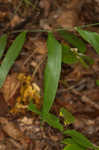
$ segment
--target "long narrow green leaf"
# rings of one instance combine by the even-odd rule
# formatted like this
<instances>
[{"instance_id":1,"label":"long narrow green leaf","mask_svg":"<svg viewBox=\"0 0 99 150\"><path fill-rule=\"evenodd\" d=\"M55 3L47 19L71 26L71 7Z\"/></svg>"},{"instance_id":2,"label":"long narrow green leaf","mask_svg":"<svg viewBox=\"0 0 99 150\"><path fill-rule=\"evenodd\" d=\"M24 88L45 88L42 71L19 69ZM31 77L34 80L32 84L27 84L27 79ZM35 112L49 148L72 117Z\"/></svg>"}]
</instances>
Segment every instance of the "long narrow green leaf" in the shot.
<instances>
[{"instance_id":1,"label":"long narrow green leaf","mask_svg":"<svg viewBox=\"0 0 99 150\"><path fill-rule=\"evenodd\" d=\"M69 145L63 148L65 149L62 150L88 150L84 148L79 146L80 145L74 144L70 144L72 145Z\"/></svg>"},{"instance_id":2,"label":"long narrow green leaf","mask_svg":"<svg viewBox=\"0 0 99 150\"><path fill-rule=\"evenodd\" d=\"M58 86L58 82L60 77L61 67L62 51L62 49L61 45L54 37L52 33L48 33L47 47L48 49L48 61L45 69L44 80L45 80L44 83L44 97L43 108L42 113L43 119L49 111L53 103L56 93L57 88Z\"/></svg>"},{"instance_id":3,"label":"long narrow green leaf","mask_svg":"<svg viewBox=\"0 0 99 150\"><path fill-rule=\"evenodd\" d=\"M99 34L95 32L92 32L80 29L81 28L76 28L76 29L82 37L82 38L92 45L98 54L99 54Z\"/></svg>"},{"instance_id":4,"label":"long narrow green leaf","mask_svg":"<svg viewBox=\"0 0 99 150\"><path fill-rule=\"evenodd\" d=\"M1 36L0 39L0 60L2 57L7 43L7 35L5 34Z\"/></svg>"},{"instance_id":5,"label":"long narrow green leaf","mask_svg":"<svg viewBox=\"0 0 99 150\"><path fill-rule=\"evenodd\" d=\"M82 147L94 149L95 147L93 145L85 136L78 132L74 130L68 130L64 131L64 134L66 134L72 137L73 141L78 144Z\"/></svg>"},{"instance_id":6,"label":"long narrow green leaf","mask_svg":"<svg viewBox=\"0 0 99 150\"><path fill-rule=\"evenodd\" d=\"M28 110L34 112L39 115L42 113L37 109L35 103L34 105L32 101L31 100L28 106Z\"/></svg>"},{"instance_id":7,"label":"long narrow green leaf","mask_svg":"<svg viewBox=\"0 0 99 150\"><path fill-rule=\"evenodd\" d=\"M61 141L62 144L67 144L65 145L70 144L75 144L75 143L72 138L66 138Z\"/></svg>"},{"instance_id":8,"label":"long narrow green leaf","mask_svg":"<svg viewBox=\"0 0 99 150\"><path fill-rule=\"evenodd\" d=\"M58 118L54 115L50 113L47 113L45 117L44 118L45 123L46 122L51 126L55 128L61 130L59 131L63 131L63 127L61 123L59 122L59 118Z\"/></svg>"},{"instance_id":9,"label":"long narrow green leaf","mask_svg":"<svg viewBox=\"0 0 99 150\"><path fill-rule=\"evenodd\" d=\"M2 63L0 67L0 89L2 87L3 83L5 80L8 73L10 69L14 63L14 62L18 56L21 50L25 40L26 34L26 32L23 32L21 33L17 36L15 40L9 48Z\"/></svg>"},{"instance_id":10,"label":"long narrow green leaf","mask_svg":"<svg viewBox=\"0 0 99 150\"><path fill-rule=\"evenodd\" d=\"M68 42L71 44L72 44L73 47L78 48L78 51L82 53L85 53L86 51L86 46L84 42L79 38L75 35L74 34L67 31L59 31L60 35Z\"/></svg>"}]
</instances>

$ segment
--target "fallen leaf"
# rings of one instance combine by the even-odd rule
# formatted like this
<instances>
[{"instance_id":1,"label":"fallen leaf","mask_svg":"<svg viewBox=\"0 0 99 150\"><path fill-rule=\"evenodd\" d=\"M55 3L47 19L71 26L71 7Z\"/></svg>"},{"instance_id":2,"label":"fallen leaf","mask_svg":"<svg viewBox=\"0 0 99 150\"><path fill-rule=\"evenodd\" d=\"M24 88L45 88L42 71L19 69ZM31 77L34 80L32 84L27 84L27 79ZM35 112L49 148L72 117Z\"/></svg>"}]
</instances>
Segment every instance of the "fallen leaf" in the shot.
<instances>
[{"instance_id":1,"label":"fallen leaf","mask_svg":"<svg viewBox=\"0 0 99 150\"><path fill-rule=\"evenodd\" d=\"M19 141L22 140L22 139L24 136L22 132L18 130L20 129L16 128L15 124L10 121L7 120L9 119L2 117L0 117L0 123L2 127L2 129L6 134L14 139Z\"/></svg>"},{"instance_id":2,"label":"fallen leaf","mask_svg":"<svg viewBox=\"0 0 99 150\"><path fill-rule=\"evenodd\" d=\"M76 24L77 26L78 19L78 15L76 11L74 10L65 10L67 11L62 11L60 14L60 15L56 21L57 21L57 24L64 28L73 28Z\"/></svg>"},{"instance_id":3,"label":"fallen leaf","mask_svg":"<svg viewBox=\"0 0 99 150\"><path fill-rule=\"evenodd\" d=\"M79 14L82 7L84 3L84 0L79 0L81 1L77 0L73 0L67 4L65 9L61 11L59 17L57 19L57 25L58 23L61 27L66 28L72 28L76 25L78 25L79 21Z\"/></svg>"},{"instance_id":4,"label":"fallen leaf","mask_svg":"<svg viewBox=\"0 0 99 150\"><path fill-rule=\"evenodd\" d=\"M6 102L9 103L9 101L16 93L20 86L20 83L17 79L17 74L15 73L11 74L13 75L8 75L8 76L2 88L1 87L1 91Z\"/></svg>"},{"instance_id":5,"label":"fallen leaf","mask_svg":"<svg viewBox=\"0 0 99 150\"><path fill-rule=\"evenodd\" d=\"M44 54L48 51L47 50L46 42L42 40L38 39L34 41L35 51L35 52L40 54Z\"/></svg>"},{"instance_id":6,"label":"fallen leaf","mask_svg":"<svg viewBox=\"0 0 99 150\"><path fill-rule=\"evenodd\" d=\"M8 105L4 99L1 93L0 96L0 116L6 116L6 115L8 112ZM3 108L3 109L2 110L2 108Z\"/></svg>"},{"instance_id":7,"label":"fallen leaf","mask_svg":"<svg viewBox=\"0 0 99 150\"><path fill-rule=\"evenodd\" d=\"M27 142L28 137L24 136L24 134L17 128L13 122L7 120L9 119L2 117L0 117L0 123L3 131L9 136L15 140L19 141L22 145L23 144L25 150L28 145L28 140Z\"/></svg>"},{"instance_id":8,"label":"fallen leaf","mask_svg":"<svg viewBox=\"0 0 99 150\"><path fill-rule=\"evenodd\" d=\"M10 23L10 26L13 27L15 26L23 20L17 15L15 15L12 19Z\"/></svg>"}]
</instances>

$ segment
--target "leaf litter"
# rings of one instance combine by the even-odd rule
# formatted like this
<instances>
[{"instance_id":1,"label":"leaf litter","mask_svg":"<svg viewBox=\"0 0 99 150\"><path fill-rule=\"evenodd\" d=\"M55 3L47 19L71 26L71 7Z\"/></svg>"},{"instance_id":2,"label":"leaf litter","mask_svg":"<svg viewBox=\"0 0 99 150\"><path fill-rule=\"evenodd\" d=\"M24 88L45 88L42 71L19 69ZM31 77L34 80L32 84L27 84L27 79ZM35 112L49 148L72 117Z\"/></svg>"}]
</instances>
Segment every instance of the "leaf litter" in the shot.
<instances>
[{"instance_id":1,"label":"leaf litter","mask_svg":"<svg viewBox=\"0 0 99 150\"><path fill-rule=\"evenodd\" d=\"M17 149L22 149L22 148L30 150L33 149L38 150L42 150L47 149L51 150L55 149L60 150L64 147L58 142L63 138L61 134L57 131L53 129L46 124L44 127L40 127L40 118L35 115L35 114L27 112L27 106L31 97L36 104L39 110L42 104L42 98L43 78L43 74L46 61L44 60L42 64L38 68L34 77L32 76L35 69L42 58L46 53L46 33L33 33L32 37L36 37L36 41L31 38L31 33L28 33L28 43L26 42L20 55L9 73L5 82L3 86L0 90L0 122L1 128L3 135L1 138L6 144L0 143L2 150L7 148L8 150ZM44 29L51 29L59 26L67 28L71 28L75 25L83 24L87 24L97 20L95 11L96 5L93 5L93 3L85 1L80 2L77 0L69 2L68 1L58 0L52 2L50 1L41 0L40 2L36 0L32 3L36 7L35 12L32 6L28 6L22 3L16 11L16 6L19 5L19 1L7 1L9 0L1 1L0 12L0 18L1 28L0 35L5 31L9 31L9 27L11 30L16 29L36 29L41 27ZM89 57L93 53L92 55L94 58L95 62L92 67L87 70L78 64L72 65L66 65L62 64L62 70L61 77L59 85L59 89L60 93L57 92L56 100L53 105L52 110L55 114L58 114L59 108L63 106L72 112L76 119L74 126L74 128L80 131L89 137L95 144L99 145L98 139L99 125L99 111L92 105L86 103L83 99L83 95L88 97L89 101L91 101L97 104L98 100L99 89L96 85L94 80L99 79L99 59L95 53L91 52L92 48L88 44L88 53ZM12 6L15 13L14 17L12 11L11 11ZM12 38L8 40L14 40L13 35ZM28 59L26 63L23 62ZM16 66L20 67L18 70ZM98 30L96 27L96 33ZM19 78L21 74L21 80ZM27 19L32 17L32 19Z\"/></svg>"}]
</instances>

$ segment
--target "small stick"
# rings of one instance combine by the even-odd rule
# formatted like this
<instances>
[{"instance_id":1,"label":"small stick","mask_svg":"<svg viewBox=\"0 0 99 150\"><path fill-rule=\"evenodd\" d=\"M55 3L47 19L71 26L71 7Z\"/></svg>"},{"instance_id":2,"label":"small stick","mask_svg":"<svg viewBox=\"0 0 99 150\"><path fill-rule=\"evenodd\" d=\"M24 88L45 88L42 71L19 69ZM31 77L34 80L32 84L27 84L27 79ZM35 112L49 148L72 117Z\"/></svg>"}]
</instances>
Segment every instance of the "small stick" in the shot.
<instances>
[{"instance_id":1,"label":"small stick","mask_svg":"<svg viewBox=\"0 0 99 150\"><path fill-rule=\"evenodd\" d=\"M90 100L91 99L86 96L82 96L81 98L83 102L90 104L91 106L98 110L99 110L99 105Z\"/></svg>"},{"instance_id":2,"label":"small stick","mask_svg":"<svg viewBox=\"0 0 99 150\"><path fill-rule=\"evenodd\" d=\"M33 79L36 74L40 66L44 61L47 55L44 55L41 59L41 60L37 66L36 67L34 71L32 77L33 75Z\"/></svg>"}]
</instances>

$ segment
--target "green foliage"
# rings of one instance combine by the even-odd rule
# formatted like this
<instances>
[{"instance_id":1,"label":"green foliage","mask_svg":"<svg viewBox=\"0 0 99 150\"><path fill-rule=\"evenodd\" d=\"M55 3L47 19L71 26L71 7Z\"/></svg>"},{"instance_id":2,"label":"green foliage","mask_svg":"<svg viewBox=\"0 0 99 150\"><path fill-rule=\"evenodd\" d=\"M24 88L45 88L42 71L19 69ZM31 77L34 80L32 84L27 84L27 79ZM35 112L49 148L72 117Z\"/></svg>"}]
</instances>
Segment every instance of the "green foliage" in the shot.
<instances>
[{"instance_id":1,"label":"green foliage","mask_svg":"<svg viewBox=\"0 0 99 150\"><path fill-rule=\"evenodd\" d=\"M31 100L28 106L28 110L34 112L39 115L42 113L37 109L35 104L33 104L32 100Z\"/></svg>"},{"instance_id":2,"label":"green foliage","mask_svg":"<svg viewBox=\"0 0 99 150\"><path fill-rule=\"evenodd\" d=\"M89 65L90 65L94 64L94 60L90 57L83 54L79 54L80 57Z\"/></svg>"},{"instance_id":3,"label":"green foliage","mask_svg":"<svg viewBox=\"0 0 99 150\"><path fill-rule=\"evenodd\" d=\"M63 150L88 150L84 148L79 146L80 145L74 144L69 144L71 145L67 145L66 148L65 146Z\"/></svg>"},{"instance_id":4,"label":"green foliage","mask_svg":"<svg viewBox=\"0 0 99 150\"><path fill-rule=\"evenodd\" d=\"M58 86L58 82L60 77L61 67L62 49L61 45L54 37L52 33L48 33L47 47L48 49L48 61L45 69L44 80L44 100L42 113L43 119L45 115L46 118L46 115L49 111L53 103L56 93L57 88Z\"/></svg>"},{"instance_id":5,"label":"green foliage","mask_svg":"<svg viewBox=\"0 0 99 150\"><path fill-rule=\"evenodd\" d=\"M0 39L0 60L2 57L7 43L7 35L5 34L1 36Z\"/></svg>"},{"instance_id":6,"label":"green foliage","mask_svg":"<svg viewBox=\"0 0 99 150\"><path fill-rule=\"evenodd\" d=\"M74 130L67 130L63 132L65 133L64 134L71 136L73 141L81 146L81 147L94 149L95 147L93 145L85 136L78 132Z\"/></svg>"},{"instance_id":7,"label":"green foliage","mask_svg":"<svg viewBox=\"0 0 99 150\"><path fill-rule=\"evenodd\" d=\"M99 34L95 32L92 32L80 29L81 28L76 28L76 29L84 40L85 40L92 45L98 54L99 54Z\"/></svg>"},{"instance_id":8,"label":"green foliage","mask_svg":"<svg viewBox=\"0 0 99 150\"><path fill-rule=\"evenodd\" d=\"M79 38L75 35L74 34L67 31L59 31L60 34L68 43L72 44L73 47L78 48L78 52L83 53L87 52L86 51L86 46L84 42Z\"/></svg>"},{"instance_id":9,"label":"green foliage","mask_svg":"<svg viewBox=\"0 0 99 150\"><path fill-rule=\"evenodd\" d=\"M58 118L54 115L50 113L47 113L45 117L44 115L43 121L47 123L54 128L59 129L61 131L63 131L63 127L59 120L59 118ZM42 118L42 113L37 109L35 103L34 105L32 101L30 101L30 104L28 106L28 110L36 113L36 114L41 116Z\"/></svg>"},{"instance_id":10,"label":"green foliage","mask_svg":"<svg viewBox=\"0 0 99 150\"><path fill-rule=\"evenodd\" d=\"M85 55L86 50L86 46L84 42L75 35L67 31L66 32L62 31L59 32L59 33L72 47L59 43L55 38L53 34L54 33L49 32L48 35L47 45L48 51L48 58L45 70L44 79L44 93L43 106L41 111L40 111L35 107L37 106L31 102L33 101L30 101L30 103L27 109L33 112L35 112L38 116L39 114L42 120L47 123L51 126L59 130L65 135L69 136L69 138L67 138L63 139L62 143L66 144L66 145L63 150L86 150L88 149L99 150L99 148L95 147L85 136L78 132L74 130L67 130L65 131L63 126L60 122L59 118L49 112L53 103L55 98L61 71L61 64L62 62L70 65L79 62L85 67L87 68L94 63L93 59L88 56ZM15 40L9 48L6 54L0 67L0 87L2 87L3 83L4 82L9 71L14 63L20 52L24 43L26 36L26 32L23 32L17 36ZM95 49L98 54L99 54L99 46L98 48L99 42L99 34L98 34L94 32L85 31L79 28L76 28L76 30L83 38L85 40L91 44ZM66 125L73 123L75 119L74 118L72 114L62 107L60 110L60 116L62 116ZM7 40L7 36L5 33L0 39L0 58L2 58L6 46ZM30 4L30 0L24 0L25 3ZM98 85L99 87L99 80L96 80L96 85Z\"/></svg>"},{"instance_id":11,"label":"green foliage","mask_svg":"<svg viewBox=\"0 0 99 150\"><path fill-rule=\"evenodd\" d=\"M64 123L66 124L69 124L74 123L75 119L73 115L65 109L63 108L61 108L60 111L60 117L61 115L64 119Z\"/></svg>"},{"instance_id":12,"label":"green foliage","mask_svg":"<svg viewBox=\"0 0 99 150\"><path fill-rule=\"evenodd\" d=\"M73 64L77 62L80 62L83 66L87 68L94 63L93 59L88 56L85 55L86 47L83 41L81 40L73 34L72 34L68 32L60 32L61 35L71 44L78 49L73 49L70 47L66 45L61 44L57 41L52 33L48 33L47 47L48 49L48 59L47 64L45 69L44 82L44 98L43 107L41 112L38 112L35 106L36 105L30 104L29 109L30 110L40 115L43 120L44 121L48 123L51 126L60 130L65 135L71 136L69 137L71 138L66 138L61 142L65 144L67 144L66 145L63 150L87 150L88 148L96 150L98 150L98 148L93 145L85 136L78 132L74 130L68 130L64 131L64 129L61 123L60 122L59 118L58 118L54 115L50 113L49 112L52 105L53 104L56 93L57 88L61 70L61 63L63 62L67 64ZM61 115L64 119L64 121L66 124L70 124L74 122L74 118L70 112L63 108L61 108L60 111L60 117Z\"/></svg>"},{"instance_id":13,"label":"green foliage","mask_svg":"<svg viewBox=\"0 0 99 150\"><path fill-rule=\"evenodd\" d=\"M61 143L68 145L69 144L75 144L75 143L72 138L66 138L62 140Z\"/></svg>"},{"instance_id":14,"label":"green foliage","mask_svg":"<svg viewBox=\"0 0 99 150\"><path fill-rule=\"evenodd\" d=\"M21 32L23 33L19 34L15 40L9 48L5 56L5 58L4 58L2 63L0 67L0 89L2 87L3 83L5 80L8 73L10 69L14 63L14 62L18 56L21 50L25 40L26 34L26 32Z\"/></svg>"},{"instance_id":15,"label":"green foliage","mask_svg":"<svg viewBox=\"0 0 99 150\"><path fill-rule=\"evenodd\" d=\"M61 130L59 131L63 131L63 127L61 123L59 122L59 118L58 118L54 115L50 113L47 113L45 117L44 115L44 121L46 122L51 126L55 128Z\"/></svg>"},{"instance_id":16,"label":"green foliage","mask_svg":"<svg viewBox=\"0 0 99 150\"><path fill-rule=\"evenodd\" d=\"M69 46L65 45L62 44L62 62L66 64L73 64L78 62L78 60L75 55L71 50Z\"/></svg>"},{"instance_id":17,"label":"green foliage","mask_svg":"<svg viewBox=\"0 0 99 150\"><path fill-rule=\"evenodd\" d=\"M99 80L96 80L96 85L99 86Z\"/></svg>"},{"instance_id":18,"label":"green foliage","mask_svg":"<svg viewBox=\"0 0 99 150\"><path fill-rule=\"evenodd\" d=\"M78 49L73 49L66 45L63 45L62 43L62 62L66 64L74 64L78 62L79 62L86 68L88 68L90 64L91 66L94 62L93 59L88 56L84 55L86 54L80 53L76 50Z\"/></svg>"}]
</instances>

